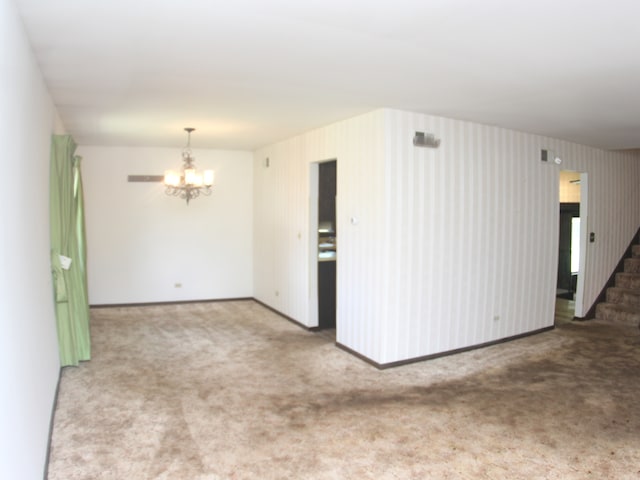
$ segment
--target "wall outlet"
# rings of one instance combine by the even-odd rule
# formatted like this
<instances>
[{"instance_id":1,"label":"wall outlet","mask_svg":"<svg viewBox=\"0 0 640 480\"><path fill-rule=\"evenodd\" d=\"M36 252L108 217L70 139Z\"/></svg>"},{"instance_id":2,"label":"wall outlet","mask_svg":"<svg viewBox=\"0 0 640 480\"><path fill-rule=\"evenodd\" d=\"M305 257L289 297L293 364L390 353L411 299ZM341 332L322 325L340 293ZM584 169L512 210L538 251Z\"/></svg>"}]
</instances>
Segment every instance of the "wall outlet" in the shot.
<instances>
[{"instance_id":1,"label":"wall outlet","mask_svg":"<svg viewBox=\"0 0 640 480\"><path fill-rule=\"evenodd\" d=\"M495 322L499 321L500 320L500 316L498 315L494 315L493 320Z\"/></svg>"},{"instance_id":2,"label":"wall outlet","mask_svg":"<svg viewBox=\"0 0 640 480\"><path fill-rule=\"evenodd\" d=\"M175 283L174 286L174 288L182 288L182 283Z\"/></svg>"}]
</instances>

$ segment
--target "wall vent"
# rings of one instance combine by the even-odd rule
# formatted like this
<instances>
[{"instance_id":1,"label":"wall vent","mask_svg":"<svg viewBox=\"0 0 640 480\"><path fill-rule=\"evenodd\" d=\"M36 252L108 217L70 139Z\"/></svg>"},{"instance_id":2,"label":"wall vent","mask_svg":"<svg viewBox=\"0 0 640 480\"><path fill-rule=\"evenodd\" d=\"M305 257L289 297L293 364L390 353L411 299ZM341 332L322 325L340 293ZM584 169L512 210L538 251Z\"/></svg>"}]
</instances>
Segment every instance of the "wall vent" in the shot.
<instances>
[{"instance_id":1,"label":"wall vent","mask_svg":"<svg viewBox=\"0 0 640 480\"><path fill-rule=\"evenodd\" d=\"M549 158L549 151L545 149L541 149L541 161L544 162L548 162Z\"/></svg>"},{"instance_id":2,"label":"wall vent","mask_svg":"<svg viewBox=\"0 0 640 480\"><path fill-rule=\"evenodd\" d=\"M414 136L413 141L414 146L423 147L434 148L438 148L440 144L440 139L436 139L434 134L421 132L416 131Z\"/></svg>"}]
</instances>

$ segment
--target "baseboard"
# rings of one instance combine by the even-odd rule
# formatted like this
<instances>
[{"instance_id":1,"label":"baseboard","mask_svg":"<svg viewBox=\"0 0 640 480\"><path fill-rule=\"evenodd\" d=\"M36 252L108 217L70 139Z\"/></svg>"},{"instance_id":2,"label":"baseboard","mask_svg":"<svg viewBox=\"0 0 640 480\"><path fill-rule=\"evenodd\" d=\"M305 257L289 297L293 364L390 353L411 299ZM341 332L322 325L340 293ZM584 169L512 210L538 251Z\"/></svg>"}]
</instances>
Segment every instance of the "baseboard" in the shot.
<instances>
[{"instance_id":1,"label":"baseboard","mask_svg":"<svg viewBox=\"0 0 640 480\"><path fill-rule=\"evenodd\" d=\"M293 318L285 314L270 306L255 298L250 299L254 301L260 305L287 320L295 325L308 331L316 331L320 329L317 327L309 327L300 322Z\"/></svg>"},{"instance_id":2,"label":"baseboard","mask_svg":"<svg viewBox=\"0 0 640 480\"><path fill-rule=\"evenodd\" d=\"M380 370L385 369L384 365L377 362L342 344L336 341L335 344L336 346L344 351L369 364Z\"/></svg>"},{"instance_id":3,"label":"baseboard","mask_svg":"<svg viewBox=\"0 0 640 480\"><path fill-rule=\"evenodd\" d=\"M268 305L253 297L233 297L235 298L211 299L189 300L177 301L155 302L131 303L109 304L92 304L88 307L96 309L109 308L116 308L137 307L156 306L179 305L184 304L207 303L242 301L253 301L259 304L265 308L273 312L294 324L308 331L317 331L321 329L318 327L309 327Z\"/></svg>"},{"instance_id":4,"label":"baseboard","mask_svg":"<svg viewBox=\"0 0 640 480\"><path fill-rule=\"evenodd\" d=\"M484 348L495 345L508 342L553 330L555 326L549 326L529 332L508 337L492 341L442 352L408 359L399 361L384 363L379 363L337 342L336 346L349 353L381 370L425 361L446 356L462 353L468 351Z\"/></svg>"},{"instance_id":5,"label":"baseboard","mask_svg":"<svg viewBox=\"0 0 640 480\"><path fill-rule=\"evenodd\" d=\"M57 407L60 386L62 373L62 366L59 370L52 408L50 417L49 430L45 460L43 480L47 480L48 478L49 465L51 449L53 430L54 426L55 414Z\"/></svg>"}]
</instances>

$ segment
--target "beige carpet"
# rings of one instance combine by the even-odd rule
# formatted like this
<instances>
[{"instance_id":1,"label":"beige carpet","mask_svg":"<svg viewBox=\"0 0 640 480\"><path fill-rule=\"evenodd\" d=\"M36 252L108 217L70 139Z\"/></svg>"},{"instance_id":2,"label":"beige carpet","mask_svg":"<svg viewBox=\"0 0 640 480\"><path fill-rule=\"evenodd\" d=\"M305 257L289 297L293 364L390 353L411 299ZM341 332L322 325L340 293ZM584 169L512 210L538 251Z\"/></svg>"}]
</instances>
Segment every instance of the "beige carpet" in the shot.
<instances>
[{"instance_id":1,"label":"beige carpet","mask_svg":"<svg viewBox=\"0 0 640 480\"><path fill-rule=\"evenodd\" d=\"M52 480L93 479L488 479L640 479L640 340L636 326L608 325L599 321L567 324L550 332L483 349L388 370L380 371L335 347L326 335L309 333L251 301L170 306L99 309L92 311L93 361L63 371L53 433L49 475Z\"/></svg>"}]
</instances>

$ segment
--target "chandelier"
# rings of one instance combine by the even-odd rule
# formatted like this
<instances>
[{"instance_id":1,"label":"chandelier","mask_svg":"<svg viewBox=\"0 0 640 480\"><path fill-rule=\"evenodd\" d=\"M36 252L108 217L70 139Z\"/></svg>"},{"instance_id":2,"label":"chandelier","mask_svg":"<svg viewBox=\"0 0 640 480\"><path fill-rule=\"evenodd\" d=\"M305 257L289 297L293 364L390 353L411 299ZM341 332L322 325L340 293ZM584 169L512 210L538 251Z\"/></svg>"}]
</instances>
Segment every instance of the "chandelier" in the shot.
<instances>
[{"instance_id":1,"label":"chandelier","mask_svg":"<svg viewBox=\"0 0 640 480\"><path fill-rule=\"evenodd\" d=\"M166 171L164 176L165 194L172 196L176 196L186 200L188 206L190 200L194 199L201 195L209 196L212 192L212 187L214 180L214 174L213 170L206 170L202 173L197 173L190 145L190 137L195 128L188 127L183 129L188 133L187 144L182 152L183 166L183 173L170 170Z\"/></svg>"}]
</instances>

